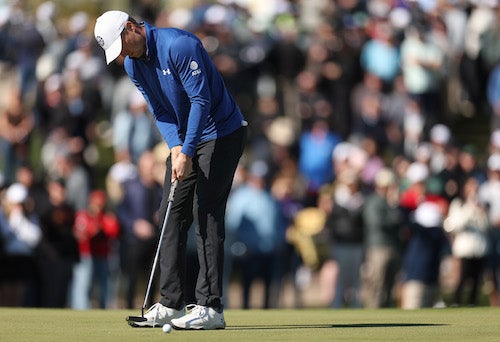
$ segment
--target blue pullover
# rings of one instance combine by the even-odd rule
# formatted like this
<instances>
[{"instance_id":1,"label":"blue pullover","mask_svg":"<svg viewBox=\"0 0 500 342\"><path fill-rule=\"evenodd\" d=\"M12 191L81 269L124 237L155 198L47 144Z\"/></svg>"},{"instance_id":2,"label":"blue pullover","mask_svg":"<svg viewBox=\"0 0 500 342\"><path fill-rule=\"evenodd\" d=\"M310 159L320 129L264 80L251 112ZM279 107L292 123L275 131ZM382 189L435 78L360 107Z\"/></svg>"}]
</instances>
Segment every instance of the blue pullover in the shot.
<instances>
[{"instance_id":1,"label":"blue pullover","mask_svg":"<svg viewBox=\"0 0 500 342\"><path fill-rule=\"evenodd\" d=\"M208 54L197 37L190 33L176 28L156 28L145 22L146 34L146 57L141 59L126 57L124 64L125 70L132 81L144 95L155 118L158 129L170 148L182 145L181 152L192 157L199 142L209 141L228 135L246 123L237 105L225 86L223 80Z\"/></svg>"}]
</instances>

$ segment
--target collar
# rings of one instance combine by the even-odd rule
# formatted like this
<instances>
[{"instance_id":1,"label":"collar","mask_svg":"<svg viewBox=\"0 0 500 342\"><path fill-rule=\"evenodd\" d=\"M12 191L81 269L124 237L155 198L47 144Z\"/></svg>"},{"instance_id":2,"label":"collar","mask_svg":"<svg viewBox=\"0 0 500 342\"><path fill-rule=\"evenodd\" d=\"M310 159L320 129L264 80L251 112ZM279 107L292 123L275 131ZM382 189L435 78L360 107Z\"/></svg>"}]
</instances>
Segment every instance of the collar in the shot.
<instances>
[{"instance_id":1,"label":"collar","mask_svg":"<svg viewBox=\"0 0 500 342\"><path fill-rule=\"evenodd\" d=\"M150 24L146 22L144 22L144 26L146 31L146 55L145 59L148 61L150 60L150 56L155 53L156 48L155 44L155 40L153 32L155 28Z\"/></svg>"}]
</instances>

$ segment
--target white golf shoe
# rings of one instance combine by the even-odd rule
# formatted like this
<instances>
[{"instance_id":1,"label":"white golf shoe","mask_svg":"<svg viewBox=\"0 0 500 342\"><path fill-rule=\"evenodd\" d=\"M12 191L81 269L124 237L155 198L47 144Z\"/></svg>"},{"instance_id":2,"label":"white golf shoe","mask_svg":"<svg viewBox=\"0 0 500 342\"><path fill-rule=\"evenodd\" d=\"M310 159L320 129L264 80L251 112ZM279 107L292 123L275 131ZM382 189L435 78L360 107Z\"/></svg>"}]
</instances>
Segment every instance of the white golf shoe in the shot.
<instances>
[{"instance_id":1,"label":"white golf shoe","mask_svg":"<svg viewBox=\"0 0 500 342\"><path fill-rule=\"evenodd\" d=\"M148 309L144 316L145 320L135 321L128 321L131 326L136 327L161 327L165 324L170 324L172 319L181 317L185 315L185 309L177 310L170 308L165 306L160 303L156 303Z\"/></svg>"},{"instance_id":2,"label":"white golf shoe","mask_svg":"<svg viewBox=\"0 0 500 342\"><path fill-rule=\"evenodd\" d=\"M179 318L173 319L171 321L172 326L176 329L187 329L206 330L225 329L226 325L224 318L224 314L218 312L212 308L199 305L189 305L186 309L186 315Z\"/></svg>"}]
</instances>

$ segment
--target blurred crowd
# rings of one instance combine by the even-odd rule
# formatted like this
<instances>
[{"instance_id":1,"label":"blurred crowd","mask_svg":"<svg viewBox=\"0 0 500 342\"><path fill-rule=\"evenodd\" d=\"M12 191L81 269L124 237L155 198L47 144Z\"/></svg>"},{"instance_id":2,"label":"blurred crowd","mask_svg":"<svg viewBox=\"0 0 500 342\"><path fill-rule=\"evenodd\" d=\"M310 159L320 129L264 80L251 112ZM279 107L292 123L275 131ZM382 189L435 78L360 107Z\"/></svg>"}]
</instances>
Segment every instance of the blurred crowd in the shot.
<instances>
[{"instance_id":1,"label":"blurred crowd","mask_svg":"<svg viewBox=\"0 0 500 342\"><path fill-rule=\"evenodd\" d=\"M130 1L128 13L160 27L174 26L191 31L202 40L249 123L249 138L227 206L226 293L233 282L241 284L241 307L285 307L284 287L293 287L293 307L308 306L304 294L312 285L319 289L313 303L331 307L401 307L407 309L448 305L499 305L500 258L500 7L495 0L252 0L190 1L188 6L168 1ZM96 13L79 11L63 17L56 1L36 2L16 0L0 2L0 157L2 196L0 215L0 305L87 308L138 307L158 239L158 212L168 149L159 136L144 99L116 63L108 66L92 35ZM471 135L456 135L456 123L463 119L484 124ZM253 289L257 282L263 284L263 299L256 302ZM189 253L193 268L187 286L196 278L196 257ZM226 307L235 306L226 295Z\"/></svg>"}]
</instances>

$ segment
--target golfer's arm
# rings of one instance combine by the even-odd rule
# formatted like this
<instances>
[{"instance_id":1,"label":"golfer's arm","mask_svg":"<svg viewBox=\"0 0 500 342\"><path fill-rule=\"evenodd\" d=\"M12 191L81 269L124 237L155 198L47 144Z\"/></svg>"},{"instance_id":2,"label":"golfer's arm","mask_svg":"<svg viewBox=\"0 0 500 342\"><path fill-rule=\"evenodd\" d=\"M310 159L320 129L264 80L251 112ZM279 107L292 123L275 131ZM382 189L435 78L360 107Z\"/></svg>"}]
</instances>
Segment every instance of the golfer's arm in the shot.
<instances>
[{"instance_id":1,"label":"golfer's arm","mask_svg":"<svg viewBox=\"0 0 500 342\"><path fill-rule=\"evenodd\" d=\"M183 88L190 101L190 108L187 120L186 132L182 146L182 153L192 157L205 127L211 105L211 101L209 85L210 83L207 74L207 69L204 64L203 52L203 48L199 42L191 38L179 39L172 44L172 49L176 52L172 59L179 74L179 78Z\"/></svg>"}]
</instances>

